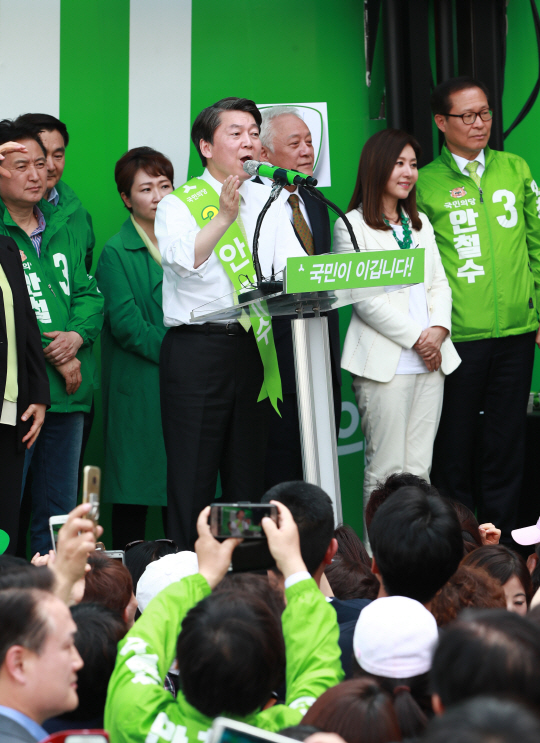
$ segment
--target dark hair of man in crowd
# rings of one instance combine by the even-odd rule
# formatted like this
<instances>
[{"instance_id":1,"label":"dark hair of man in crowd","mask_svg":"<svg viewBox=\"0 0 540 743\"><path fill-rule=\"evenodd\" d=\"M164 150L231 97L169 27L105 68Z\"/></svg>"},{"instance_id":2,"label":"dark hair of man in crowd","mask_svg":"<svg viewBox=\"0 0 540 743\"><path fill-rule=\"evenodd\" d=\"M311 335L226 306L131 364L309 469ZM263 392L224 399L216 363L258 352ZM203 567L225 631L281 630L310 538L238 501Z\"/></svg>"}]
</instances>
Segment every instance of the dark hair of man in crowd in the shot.
<instances>
[{"instance_id":1,"label":"dark hair of man in crowd","mask_svg":"<svg viewBox=\"0 0 540 743\"><path fill-rule=\"evenodd\" d=\"M0 123L0 145L10 141L14 141L19 142L25 140L33 140L38 143L45 157L47 153L38 132L33 125L15 120L3 119Z\"/></svg>"},{"instance_id":2,"label":"dark hair of man in crowd","mask_svg":"<svg viewBox=\"0 0 540 743\"><path fill-rule=\"evenodd\" d=\"M45 609L42 605L44 601L52 598L49 592L33 588L22 588L14 587L0 591L0 626L2 630L0 634L0 667L3 665L9 648L15 645L19 645L37 654L41 651L47 638L50 627Z\"/></svg>"},{"instance_id":3,"label":"dark hair of man in crowd","mask_svg":"<svg viewBox=\"0 0 540 743\"><path fill-rule=\"evenodd\" d=\"M432 91L430 103L433 115L448 115L452 107L451 96L464 90L475 88L479 88L486 96L489 106L490 96L489 91L486 85L479 80L471 76L459 76L461 77L452 78L441 83Z\"/></svg>"},{"instance_id":4,"label":"dark hair of man in crowd","mask_svg":"<svg viewBox=\"0 0 540 743\"><path fill-rule=\"evenodd\" d=\"M365 521L368 532L374 516L379 507L397 490L402 487L409 486L415 486L424 492L432 494L438 492L427 481L418 476L408 472L398 472L390 475L385 479L378 482L369 499L365 511Z\"/></svg>"},{"instance_id":5,"label":"dark hair of man in crowd","mask_svg":"<svg viewBox=\"0 0 540 743\"><path fill-rule=\"evenodd\" d=\"M303 719L303 724L312 725L327 733L336 733L347 743L364 743L368 741L375 743L391 743L402 740L400 728L391 697L375 680L365 678L345 681L325 691L310 707Z\"/></svg>"},{"instance_id":6,"label":"dark hair of man in crowd","mask_svg":"<svg viewBox=\"0 0 540 743\"><path fill-rule=\"evenodd\" d=\"M478 548L482 546L482 541L480 535L478 522L472 511L462 503L454 499L446 498L454 509L461 525L464 548L464 555L468 554Z\"/></svg>"},{"instance_id":7,"label":"dark hair of man in crowd","mask_svg":"<svg viewBox=\"0 0 540 743\"><path fill-rule=\"evenodd\" d=\"M360 666L354 654L352 660L352 672L353 678L364 679L374 679L392 698L400 729L404 738L410 738L414 739L421 735L427 724L428 720L432 716L431 695L429 680L429 672L411 678L396 678L384 677L369 673Z\"/></svg>"},{"instance_id":8,"label":"dark hair of man in crowd","mask_svg":"<svg viewBox=\"0 0 540 743\"><path fill-rule=\"evenodd\" d=\"M533 594L540 588L540 543L535 545L534 552L537 558L533 569L532 570L529 568L530 571Z\"/></svg>"},{"instance_id":9,"label":"dark hair of man in crowd","mask_svg":"<svg viewBox=\"0 0 540 743\"><path fill-rule=\"evenodd\" d=\"M524 559L517 553L503 545L487 545L475 550L464 558L463 564L484 569L503 586L508 581L515 575L523 587L528 607L533 597L533 589L530 574Z\"/></svg>"},{"instance_id":10,"label":"dark hair of man in crowd","mask_svg":"<svg viewBox=\"0 0 540 743\"><path fill-rule=\"evenodd\" d=\"M166 156L152 148L147 146L143 146L129 150L116 162L114 174L115 180L119 194L125 194L129 199L136 174L140 169L144 170L148 175L154 177L163 176L169 179L172 185L174 181L174 169L172 164ZM129 207L124 203L128 211L132 212L132 208Z\"/></svg>"},{"instance_id":11,"label":"dark hair of man in crowd","mask_svg":"<svg viewBox=\"0 0 540 743\"><path fill-rule=\"evenodd\" d=\"M439 643L435 652L431 671L432 691L439 696L444 708L480 694L510 697L540 708L540 628L514 612L493 610L465 610L460 617L441 632Z\"/></svg>"},{"instance_id":12,"label":"dark hair of man in crowd","mask_svg":"<svg viewBox=\"0 0 540 743\"><path fill-rule=\"evenodd\" d=\"M147 566L151 563L169 554L174 554L178 552L178 548L175 544L165 540L145 541L135 545L125 552L125 564L132 576L133 588L136 593L138 583Z\"/></svg>"},{"instance_id":13,"label":"dark hair of man in crowd","mask_svg":"<svg viewBox=\"0 0 540 743\"><path fill-rule=\"evenodd\" d=\"M479 696L450 708L443 716L435 717L428 727L421 743L537 743L540 739L540 720L532 711L523 705L496 697Z\"/></svg>"},{"instance_id":14,"label":"dark hair of man in crowd","mask_svg":"<svg viewBox=\"0 0 540 743\"><path fill-rule=\"evenodd\" d=\"M262 120L261 114L254 101L249 99L234 97L227 97L202 110L196 118L193 124L191 132L191 138L197 150L203 166L206 167L208 161L202 154L200 147L200 140L213 144L213 139L214 133L221 122L220 113L227 111L242 111L252 115L260 131Z\"/></svg>"},{"instance_id":15,"label":"dark hair of man in crowd","mask_svg":"<svg viewBox=\"0 0 540 743\"><path fill-rule=\"evenodd\" d=\"M177 654L182 690L188 702L204 715L215 717L221 714L244 717L264 706L269 700L273 691L279 687L285 676L285 646L280 621L264 600L249 593L223 590L207 597L190 610L184 619L177 644Z\"/></svg>"},{"instance_id":16,"label":"dark hair of man in crowd","mask_svg":"<svg viewBox=\"0 0 540 743\"><path fill-rule=\"evenodd\" d=\"M82 602L89 603L97 603L108 607L122 616L132 597L133 591L133 585L131 575L125 566L96 550L88 558L88 563L92 569L85 574L85 588Z\"/></svg>"},{"instance_id":17,"label":"dark hair of man in crowd","mask_svg":"<svg viewBox=\"0 0 540 743\"><path fill-rule=\"evenodd\" d=\"M290 510L299 532L301 554L309 573L313 575L321 565L334 534L334 516L331 498L321 488L316 485L302 481L290 481L276 485L266 492L262 499L262 503L268 503L272 499L284 504Z\"/></svg>"},{"instance_id":18,"label":"dark hair of man in crowd","mask_svg":"<svg viewBox=\"0 0 540 743\"><path fill-rule=\"evenodd\" d=\"M16 121L27 124L35 128L38 134L42 131L52 132L56 130L60 133L64 141L64 146L67 147L69 143L69 136L66 125L61 121L52 115L39 113L27 113L18 117Z\"/></svg>"},{"instance_id":19,"label":"dark hair of man in crowd","mask_svg":"<svg viewBox=\"0 0 540 743\"><path fill-rule=\"evenodd\" d=\"M291 739L302 742L308 737L316 733L321 732L316 726L300 724L299 725L291 726L283 729L279 731L279 734Z\"/></svg>"},{"instance_id":20,"label":"dark hair of man in crowd","mask_svg":"<svg viewBox=\"0 0 540 743\"><path fill-rule=\"evenodd\" d=\"M446 625L455 620L462 610L467 608L484 609L506 609L505 593L499 581L494 578L484 569L467 565L462 563L453 575L435 596L431 604L431 610L439 627Z\"/></svg>"},{"instance_id":21,"label":"dark hair of man in crowd","mask_svg":"<svg viewBox=\"0 0 540 743\"><path fill-rule=\"evenodd\" d=\"M4 590L10 588L34 588L45 591L53 591L55 583L55 577L51 570L45 566L41 566L37 567L21 558L10 555L0 555L0 590Z\"/></svg>"},{"instance_id":22,"label":"dark hair of man in crowd","mask_svg":"<svg viewBox=\"0 0 540 743\"><path fill-rule=\"evenodd\" d=\"M117 645L127 632L126 624L116 612L100 604L82 603L71 608L72 617L77 627L74 643L85 665L77 673L79 705L76 709L61 716L65 720L90 721L103 718L109 680L115 665L117 652Z\"/></svg>"},{"instance_id":23,"label":"dark hair of man in crowd","mask_svg":"<svg viewBox=\"0 0 540 743\"><path fill-rule=\"evenodd\" d=\"M414 151L418 162L421 156L421 147L417 140L411 135L401 130L391 129L385 129L370 137L364 145L361 155L355 188L348 207L348 212L361 206L366 224L374 229L386 231L391 229L383 220L382 200L385 188L399 157L406 146L410 145ZM418 214L416 202L416 186L414 186L407 197L398 201L398 210L402 209L411 220L413 228L418 231L422 229L422 223Z\"/></svg>"},{"instance_id":24,"label":"dark hair of man in crowd","mask_svg":"<svg viewBox=\"0 0 540 743\"><path fill-rule=\"evenodd\" d=\"M345 525L341 525L333 532L338 544L338 549L331 563L325 569L325 574L335 597L341 600L348 600L357 598L374 599L378 596L379 585L378 581L371 571L371 561L363 544L352 527Z\"/></svg>"},{"instance_id":25,"label":"dark hair of man in crowd","mask_svg":"<svg viewBox=\"0 0 540 743\"><path fill-rule=\"evenodd\" d=\"M414 599L424 604L430 601L456 570L463 555L463 544L460 525L452 506L438 495L428 495L417 487L408 486L397 490L377 511L372 521L369 534L374 558L387 594L391 596L398 595Z\"/></svg>"},{"instance_id":26,"label":"dark hair of man in crowd","mask_svg":"<svg viewBox=\"0 0 540 743\"><path fill-rule=\"evenodd\" d=\"M257 597L266 602L267 606L271 610L278 621L281 621L281 616L285 608L284 596L282 592L275 589L270 582L267 574L259 574L247 572L242 573L228 572L218 585L213 589L213 593L231 591L238 593L244 592Z\"/></svg>"}]
</instances>

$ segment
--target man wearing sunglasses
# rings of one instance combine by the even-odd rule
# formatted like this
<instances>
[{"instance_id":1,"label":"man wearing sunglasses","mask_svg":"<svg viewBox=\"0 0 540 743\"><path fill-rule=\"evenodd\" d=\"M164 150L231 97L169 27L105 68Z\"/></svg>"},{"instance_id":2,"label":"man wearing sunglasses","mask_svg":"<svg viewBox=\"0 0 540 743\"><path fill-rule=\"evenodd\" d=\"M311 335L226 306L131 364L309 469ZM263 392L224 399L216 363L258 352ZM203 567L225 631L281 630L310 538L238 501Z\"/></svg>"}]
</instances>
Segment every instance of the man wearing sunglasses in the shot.
<instances>
[{"instance_id":1,"label":"man wearing sunglasses","mask_svg":"<svg viewBox=\"0 0 540 743\"><path fill-rule=\"evenodd\" d=\"M502 542L511 545L510 531L515 527L524 468L526 408L531 383L535 341L540 344L539 320L540 292L540 192L525 161L520 156L488 148L493 115L486 86L475 78L461 77L444 82L433 91L431 104L436 125L446 138L440 156L420 171L418 183L418 208L426 213L434 227L437 242L453 296L452 339L463 363L446 378L442 416L434 450L432 481L443 493L478 511L479 520L492 522L502 530Z\"/></svg>"}]
</instances>

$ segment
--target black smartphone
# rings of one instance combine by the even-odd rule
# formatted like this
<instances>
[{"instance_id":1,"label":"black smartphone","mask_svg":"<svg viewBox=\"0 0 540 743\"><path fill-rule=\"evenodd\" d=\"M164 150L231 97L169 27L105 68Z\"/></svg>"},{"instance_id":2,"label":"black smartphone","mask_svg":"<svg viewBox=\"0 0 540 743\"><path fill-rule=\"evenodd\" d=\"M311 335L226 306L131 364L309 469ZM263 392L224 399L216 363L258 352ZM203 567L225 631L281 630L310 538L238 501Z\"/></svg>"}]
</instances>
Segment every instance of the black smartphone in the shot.
<instances>
[{"instance_id":1,"label":"black smartphone","mask_svg":"<svg viewBox=\"0 0 540 743\"><path fill-rule=\"evenodd\" d=\"M235 537L240 537L246 540L267 540L260 522L265 517L270 517L278 524L278 513L276 505L255 503L236 503L228 504L216 503L211 506L209 522L212 535L219 540Z\"/></svg>"}]
</instances>

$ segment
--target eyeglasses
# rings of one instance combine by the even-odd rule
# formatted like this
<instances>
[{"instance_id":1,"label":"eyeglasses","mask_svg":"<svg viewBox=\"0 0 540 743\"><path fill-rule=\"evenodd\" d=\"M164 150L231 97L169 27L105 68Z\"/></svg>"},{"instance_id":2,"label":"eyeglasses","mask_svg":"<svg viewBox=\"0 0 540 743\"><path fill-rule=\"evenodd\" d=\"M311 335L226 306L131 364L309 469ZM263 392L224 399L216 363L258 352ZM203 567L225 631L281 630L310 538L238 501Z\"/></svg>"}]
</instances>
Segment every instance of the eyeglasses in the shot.
<instances>
[{"instance_id":1,"label":"eyeglasses","mask_svg":"<svg viewBox=\"0 0 540 743\"><path fill-rule=\"evenodd\" d=\"M490 109L485 109L479 113L473 112L469 112L462 114L446 114L446 116L461 118L464 124L471 125L475 123L477 116L479 116L481 120L486 122L492 119L493 113Z\"/></svg>"},{"instance_id":2,"label":"eyeglasses","mask_svg":"<svg viewBox=\"0 0 540 743\"><path fill-rule=\"evenodd\" d=\"M126 552L133 547L139 544L144 544L147 540L135 540L124 546L124 552ZM175 542L171 539L161 538L162 539L152 540L158 543L165 543L169 544L174 547L176 552L178 552L178 548Z\"/></svg>"}]
</instances>

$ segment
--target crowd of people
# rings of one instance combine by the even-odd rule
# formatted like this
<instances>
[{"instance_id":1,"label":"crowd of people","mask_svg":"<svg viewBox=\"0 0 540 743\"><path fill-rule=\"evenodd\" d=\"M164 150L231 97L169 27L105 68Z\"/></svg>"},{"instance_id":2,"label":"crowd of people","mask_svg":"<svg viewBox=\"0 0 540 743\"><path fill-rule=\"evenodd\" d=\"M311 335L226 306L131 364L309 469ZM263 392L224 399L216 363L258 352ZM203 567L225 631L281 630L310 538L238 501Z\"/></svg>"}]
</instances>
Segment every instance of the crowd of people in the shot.
<instances>
[{"instance_id":1,"label":"crowd of people","mask_svg":"<svg viewBox=\"0 0 540 743\"><path fill-rule=\"evenodd\" d=\"M264 304L216 321L191 316L197 308L232 309L240 292L254 284L253 237L272 182L245 173L245 161L258 159L312 176L315 162L312 136L298 109L283 105L260 110L249 98L225 98L197 114L191 136L205 171L175 189L173 166L165 155L145 145L126 152L116 163L114 179L129 216L95 261L92 218L62 177L69 137L65 123L47 114L28 114L0 122L0 379L4 389L0 420L1 528L10 539L0 563L0 741L36 741L63 729L105 728L114 743L204 743L218 715L311 743L390 743L394 741L526 741L540 738L539 546L525 561L515 544L540 545L540 527L515 533L524 466L525 418L536 342L540 344L540 192L522 158L488 148L493 113L484 84L472 78L456 78L437 86L432 97L434 120L445 139L441 155L419 171L420 145L410 133L388 129L372 136L364 145L347 217L361 251L424 250L424 282L386 287L354 305L341 356L337 309L327 313L336 431L341 411L341 367L351 373L365 438L363 542L350 526L334 524L332 501L319 487L304 482L290 316L270 319ZM333 242L327 211L310 192L290 184L268 209L258 246L262 275L279 277L289 258L353 250L351 233L342 218L335 223ZM222 542L214 538L207 523L219 476L223 502L275 503L279 518L260 522L274 566L270 570L233 571L230 564L249 528ZM82 454L93 422L93 391L100 380L103 392L104 500L113 504L111 544L125 553L125 566L104 554L97 544L102 531L76 503ZM166 539L145 542L146 517L149 505L161 505ZM31 564L17 554L25 554L24 504L31 502ZM48 518L68 514L52 551ZM96 366L92 344L101 336L101 369ZM379 257L381 273L394 271Z\"/></svg>"},{"instance_id":2,"label":"crowd of people","mask_svg":"<svg viewBox=\"0 0 540 743\"><path fill-rule=\"evenodd\" d=\"M537 565L499 543L501 532L490 524L480 525L466 506L441 496L426 480L402 471L380 482L372 502L368 533L373 556L370 560L361 540L349 526L335 528L332 501L320 487L299 480L277 484L265 493L262 501L277 506L278 520L263 518L262 525L274 563L268 570L230 572L233 550L242 548L242 539L231 537L219 542L211 533L208 506L198 516L195 552L181 550L170 540L136 541L126 553L126 566L95 548L103 530L88 518L89 504L77 505L60 531L56 551L28 562L12 555L0 555L0 741L39 741L65 730L106 730L112 742L206 741L215 717L226 717L265 731L312 743L392 743L404 740L449 743L526 743L540 735L540 620L531 576Z\"/></svg>"}]
</instances>

